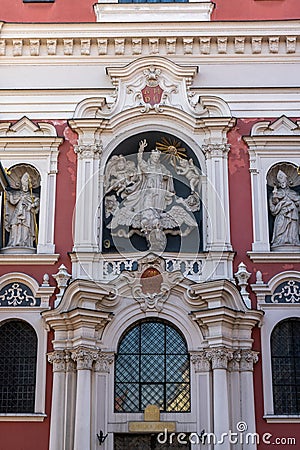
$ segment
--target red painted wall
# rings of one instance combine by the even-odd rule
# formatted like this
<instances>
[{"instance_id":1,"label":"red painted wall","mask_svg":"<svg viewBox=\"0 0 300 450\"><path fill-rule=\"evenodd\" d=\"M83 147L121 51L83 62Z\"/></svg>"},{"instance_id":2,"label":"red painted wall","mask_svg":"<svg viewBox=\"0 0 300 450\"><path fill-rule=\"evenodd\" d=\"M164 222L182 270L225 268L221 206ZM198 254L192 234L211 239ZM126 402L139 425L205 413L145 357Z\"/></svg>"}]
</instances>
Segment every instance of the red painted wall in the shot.
<instances>
[{"instance_id":1,"label":"red painted wall","mask_svg":"<svg viewBox=\"0 0 300 450\"><path fill-rule=\"evenodd\" d=\"M95 0L57 0L53 3L25 3L21 0L1 0L0 15L0 21L13 22L95 22L95 16L93 10L93 4L98 2ZM218 21L241 20L272 20L295 19L300 18L300 4L299 0L241 0L213 0L216 6L213 15L212 20Z\"/></svg>"},{"instance_id":2,"label":"red painted wall","mask_svg":"<svg viewBox=\"0 0 300 450\"><path fill-rule=\"evenodd\" d=\"M255 275L258 270L262 271L264 281L267 282L277 273L288 270L295 270L300 271L300 264L286 264L253 263L247 255L247 251L251 250L251 246L253 238L252 215L251 188L249 168L249 157L247 146L241 137L249 135L253 124L264 119L238 119L236 126L228 135L229 141L231 148L229 154L229 185L230 203L231 237L233 248L236 253L234 261L234 272L238 270L238 265L242 260L246 265L248 271L252 273L249 282L251 284L256 282ZM266 422L263 418L264 413L263 398L262 371L261 357L254 369L254 379L255 405L257 425L257 432L262 440L263 433L271 433L270 442L274 443L276 438L287 437L292 437L296 438L297 446L290 446L282 444L275 446L279 449L291 447L298 448L300 440L300 429L299 424L271 424ZM253 349L259 352L261 351L260 330L257 326L253 332L253 338L254 340ZM257 450L265 450L270 449L270 445L261 442ZM256 306L256 296L251 292L250 296L254 309ZM291 119L295 121L300 119Z\"/></svg>"},{"instance_id":3,"label":"red painted wall","mask_svg":"<svg viewBox=\"0 0 300 450\"><path fill-rule=\"evenodd\" d=\"M273 20L296 19L300 19L300 4L299 0L214 0L215 6L216 4L213 14L212 20L218 21L241 20Z\"/></svg>"},{"instance_id":4,"label":"red painted wall","mask_svg":"<svg viewBox=\"0 0 300 450\"><path fill-rule=\"evenodd\" d=\"M57 0L53 3L25 3L21 0L1 0L0 9L0 21L2 20L8 22L52 22L56 23L67 22L95 22L95 15L93 9L93 4L97 2L96 0Z\"/></svg>"},{"instance_id":5,"label":"red painted wall","mask_svg":"<svg viewBox=\"0 0 300 450\"><path fill-rule=\"evenodd\" d=\"M277 273L288 270L296 270L300 271L300 264L292 263L272 263L253 263L247 255L247 252L252 250L253 235L252 218L251 183L249 168L249 158L248 147L241 137L250 135L251 129L255 122L266 120L270 121L271 119L259 118L261 119L238 119L235 128L228 133L228 140L231 146L228 158L229 176L230 216L231 239L233 248L236 253L234 261L234 270L238 271L238 264L243 261L252 275L249 280L250 283L255 283L255 275L258 270L262 272L264 282L268 281ZM290 119L296 122L298 119Z\"/></svg>"},{"instance_id":6,"label":"red painted wall","mask_svg":"<svg viewBox=\"0 0 300 450\"><path fill-rule=\"evenodd\" d=\"M6 266L0 265L0 276L6 273L13 272L23 272L36 279L39 284L42 284L43 274L48 273L50 276L50 284L53 286L57 285L51 275L58 272L58 267L63 263L71 272L71 266L68 252L72 251L73 242L72 227L73 214L75 205L76 179L76 157L72 145L77 140L77 135L67 126L67 122L62 120L52 121L43 121L50 123L56 126L58 136L64 137L65 140L59 149L57 182L56 201L55 224L55 238L56 252L61 255L59 261L54 265L14 265ZM46 394L46 410L47 418L42 422L0 422L0 450L48 450L50 423L51 402L52 388L52 366L47 363ZM48 351L52 351L52 343L53 335L51 331L48 336ZM54 298L51 298L52 305ZM38 120L34 122L42 122Z\"/></svg>"}]
</instances>

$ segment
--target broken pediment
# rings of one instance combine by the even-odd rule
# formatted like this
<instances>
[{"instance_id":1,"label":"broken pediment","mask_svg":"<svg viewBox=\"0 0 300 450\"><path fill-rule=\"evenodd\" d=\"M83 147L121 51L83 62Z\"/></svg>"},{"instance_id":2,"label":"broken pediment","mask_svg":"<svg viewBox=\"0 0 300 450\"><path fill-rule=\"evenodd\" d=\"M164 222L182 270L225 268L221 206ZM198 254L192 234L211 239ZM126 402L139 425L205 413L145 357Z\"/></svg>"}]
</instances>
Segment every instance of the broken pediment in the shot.
<instances>
[{"instance_id":1,"label":"broken pediment","mask_svg":"<svg viewBox=\"0 0 300 450\"><path fill-rule=\"evenodd\" d=\"M280 136L291 136L300 134L300 125L299 127L300 122L295 123L285 116L282 116L273 123L269 121L259 122L253 126L251 132L251 136L267 135Z\"/></svg>"},{"instance_id":2,"label":"broken pediment","mask_svg":"<svg viewBox=\"0 0 300 450\"><path fill-rule=\"evenodd\" d=\"M191 86L194 78L198 70L198 66L181 66L165 58L159 57L148 57L138 59L127 65L122 67L108 67L107 72L118 93L115 108L116 113L123 110L138 107L142 113L147 113L152 110L158 113L163 111L165 107L171 107L183 110L189 113L206 114L203 108L197 101L195 104L194 94L191 90Z\"/></svg>"},{"instance_id":3,"label":"broken pediment","mask_svg":"<svg viewBox=\"0 0 300 450\"><path fill-rule=\"evenodd\" d=\"M24 116L24 117L12 125L12 124L8 122L0 124L0 137L42 137L57 136L56 130L54 126L50 124L42 122L38 123L37 125L31 121L31 120Z\"/></svg>"},{"instance_id":4,"label":"broken pediment","mask_svg":"<svg viewBox=\"0 0 300 450\"><path fill-rule=\"evenodd\" d=\"M93 97L85 99L78 104L74 113L74 119L110 119L122 113L128 118L130 110L135 117L139 114L144 116L148 113L161 114L168 112L177 115L179 111L189 117L199 118L208 117L231 117L231 112L226 102L220 98L212 96L201 96L197 88L193 86L194 79L199 70L199 66L181 66L166 58L157 56L139 58L124 66L107 67L106 71L111 81L114 91L102 97ZM157 45L153 40L152 46Z\"/></svg>"}]
</instances>

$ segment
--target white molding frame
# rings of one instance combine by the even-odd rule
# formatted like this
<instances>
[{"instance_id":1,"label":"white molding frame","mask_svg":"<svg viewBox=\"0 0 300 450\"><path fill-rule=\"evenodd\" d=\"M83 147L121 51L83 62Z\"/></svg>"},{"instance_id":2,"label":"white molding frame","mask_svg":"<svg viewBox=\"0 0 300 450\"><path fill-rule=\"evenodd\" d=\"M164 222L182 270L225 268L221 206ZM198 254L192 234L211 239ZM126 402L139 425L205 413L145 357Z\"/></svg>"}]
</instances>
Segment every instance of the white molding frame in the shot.
<instances>
[{"instance_id":1,"label":"white molding frame","mask_svg":"<svg viewBox=\"0 0 300 450\"><path fill-rule=\"evenodd\" d=\"M265 261L266 254L269 253L272 259L272 252L270 252L268 216L267 181L267 174L270 168L275 165L280 163L287 162L299 167L300 127L300 122L295 123L283 116L273 122L265 121L256 123L252 128L250 136L244 136L243 138L249 148L252 197L253 225L253 235L252 252L248 254L254 260L259 261L258 255L261 253L262 257L262 261ZM290 254L292 258L294 254L285 252L283 255L285 261Z\"/></svg>"},{"instance_id":2,"label":"white molding frame","mask_svg":"<svg viewBox=\"0 0 300 450\"><path fill-rule=\"evenodd\" d=\"M37 357L36 376L35 403L34 414L4 414L0 415L0 421L42 421L46 417L45 412L46 378L46 360L45 356L47 352L47 329L41 316L41 312L45 311L49 309L49 300L55 289L47 284L39 285L35 279L24 273L15 272L11 272L0 277L0 289L10 282L17 281L22 282L32 290L34 297L41 297L41 305L33 307L28 306L24 307L0 307L0 327L3 322L11 320L20 320L29 324L35 330L37 337Z\"/></svg>"},{"instance_id":3,"label":"white molding frame","mask_svg":"<svg viewBox=\"0 0 300 450\"><path fill-rule=\"evenodd\" d=\"M0 422L43 422L44 420L47 416L46 414L37 414L39 413L33 414L20 414L14 413L16 414L0 414Z\"/></svg>"},{"instance_id":4,"label":"white molding frame","mask_svg":"<svg viewBox=\"0 0 300 450\"><path fill-rule=\"evenodd\" d=\"M250 286L257 297L258 309L264 312L264 315L261 328L261 342L262 364L263 385L264 407L264 417L268 423L274 422L278 423L299 421L300 417L286 415L282 416L274 415L273 394L271 356L271 335L274 328L281 322L286 319L299 317L300 313L300 307L299 303L265 303L265 297L272 294L278 285L284 281L292 280L300 281L300 272L294 271L285 271L274 275L267 284L260 280Z\"/></svg>"},{"instance_id":5,"label":"white molding frame","mask_svg":"<svg viewBox=\"0 0 300 450\"><path fill-rule=\"evenodd\" d=\"M8 168L17 164L29 164L36 168L40 174L41 178L40 208L39 227L39 240L37 248L37 254L49 254L53 255L55 253L54 234L55 205L56 195L56 181L58 154L58 147L63 142L62 138L57 137L57 132L53 125L43 122L35 124L25 116L13 124L9 122L0 124L0 158L3 166ZM0 260L4 256L0 254Z\"/></svg>"},{"instance_id":6,"label":"white molding frame","mask_svg":"<svg viewBox=\"0 0 300 450\"><path fill-rule=\"evenodd\" d=\"M231 115L228 105L220 98L211 96L196 97L190 89L198 68L194 66L181 66L163 57L153 56L136 60L123 67L107 67L107 72L117 93L113 102L111 97L88 98L79 103L75 110L74 117L68 124L78 135L78 145L74 148L78 155L76 200L75 235L73 262L73 278L95 278L95 271L101 278L101 270L93 270L97 259L97 252L101 251L101 240L97 238L103 234L95 228L99 223L102 228L102 210L99 205L103 196L103 175L107 160L118 144L130 136L147 131L161 131L176 135L188 144L198 159L203 173L203 194L202 200L204 207L203 231L204 251L210 251L208 259L214 267L208 277L233 279L232 260L229 254L232 250L230 232L228 181L228 149L227 132L235 125L235 119ZM158 82L164 87L165 99L161 103L151 108L148 104L142 103L138 94L146 84L145 72L151 67L159 69ZM85 217L94 218L87 225ZM89 192L89 197L93 201L85 201Z\"/></svg>"},{"instance_id":7,"label":"white molding frame","mask_svg":"<svg viewBox=\"0 0 300 450\"><path fill-rule=\"evenodd\" d=\"M260 311L247 309L236 286L228 281L214 281L206 283L194 283L188 280L174 283L170 290L170 295L160 311L152 309L142 311L137 298L133 298L131 287L132 276L127 273L128 277L122 275L111 284L81 280L75 280L67 287L61 302L57 308L43 313L44 320L55 332L53 346L58 353L71 352L77 348L84 348L88 352L96 351L100 357L113 359L113 355L117 350L120 337L133 323L145 318L164 319L173 324L181 331L187 343L188 350L193 357L203 350L233 352L238 349L255 358L256 352L252 352L252 328L260 322L262 315ZM161 420L176 422L177 432L184 432L205 429L212 432L217 423L213 423L212 417L222 424L222 417L215 405L215 401L222 391L227 392L225 385L231 383L230 396L235 399L238 406L231 406L231 400L225 403L224 414L228 419L231 411L235 410L237 420L246 419L250 429L255 431L255 422L252 371L253 367L241 368L241 374L231 372L228 367L223 369L221 381L208 363L204 371L191 362L191 413L171 413L161 414ZM113 450L112 434L118 432L128 432L128 422L134 420L143 420L143 413L114 413L114 364L106 364L99 370L91 370L87 380L93 382L88 387L92 400L82 420L91 431L85 438L88 443L83 448L98 449L96 435L101 429L110 435L104 444L104 450ZM59 407L58 397L66 399L63 416L58 419L57 429L51 427L52 439L56 439L56 449L64 439L64 424L68 423L70 432L68 440L74 431L74 418L76 393L70 389L67 380L68 373L61 369L60 383L54 383L56 406ZM239 405L242 395L246 395L247 412L240 411ZM79 370L74 370L71 375L75 384ZM145 267L153 266L153 262L147 261ZM213 382L215 388L218 384L218 391L212 389ZM237 424L230 424L231 430ZM135 277L139 278L140 274L134 273Z\"/></svg>"},{"instance_id":8,"label":"white molding frame","mask_svg":"<svg viewBox=\"0 0 300 450\"><path fill-rule=\"evenodd\" d=\"M170 3L172 4L158 3L155 5L147 3L118 3L118 0L99 0L94 6L94 11L96 15L96 21L103 23L109 22L117 23L156 22L182 22L205 21L210 21L212 12L215 6L213 2L205 0L190 1L183 3Z\"/></svg>"}]
</instances>

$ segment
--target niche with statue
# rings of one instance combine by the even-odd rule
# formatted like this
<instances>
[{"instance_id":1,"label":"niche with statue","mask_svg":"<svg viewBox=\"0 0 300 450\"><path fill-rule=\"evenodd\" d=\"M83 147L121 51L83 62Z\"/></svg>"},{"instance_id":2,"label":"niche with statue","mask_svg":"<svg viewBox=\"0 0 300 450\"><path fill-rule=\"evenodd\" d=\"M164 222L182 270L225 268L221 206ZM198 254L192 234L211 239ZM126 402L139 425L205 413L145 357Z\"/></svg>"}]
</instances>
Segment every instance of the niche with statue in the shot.
<instances>
[{"instance_id":1,"label":"niche with statue","mask_svg":"<svg viewBox=\"0 0 300 450\"><path fill-rule=\"evenodd\" d=\"M202 209L201 188L202 172L197 158L189 146L181 140L171 134L155 131L148 131L132 136L121 143L112 154L106 165L104 179L103 251L122 252L149 251L159 253L166 251L175 252L194 252L203 250L202 231Z\"/></svg>"},{"instance_id":2,"label":"niche with statue","mask_svg":"<svg viewBox=\"0 0 300 450\"><path fill-rule=\"evenodd\" d=\"M300 186L300 180L299 169L290 163L279 163L272 167L267 174L268 200L269 210L269 220L270 242L271 251L286 252L296 252L300 251Z\"/></svg>"},{"instance_id":3,"label":"niche with statue","mask_svg":"<svg viewBox=\"0 0 300 450\"><path fill-rule=\"evenodd\" d=\"M36 253L38 241L39 223L40 187L40 174L33 166L26 164L18 164L6 171L9 186L8 187L3 198L2 213L2 246L1 253L12 254L25 254Z\"/></svg>"}]
</instances>

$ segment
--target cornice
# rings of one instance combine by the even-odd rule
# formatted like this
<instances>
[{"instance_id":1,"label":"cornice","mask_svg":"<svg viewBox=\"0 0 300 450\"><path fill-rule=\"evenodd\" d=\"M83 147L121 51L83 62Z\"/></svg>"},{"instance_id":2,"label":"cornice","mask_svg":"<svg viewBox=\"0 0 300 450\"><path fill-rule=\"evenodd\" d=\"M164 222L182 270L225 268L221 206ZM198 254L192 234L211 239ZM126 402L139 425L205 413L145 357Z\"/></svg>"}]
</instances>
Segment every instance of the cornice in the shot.
<instances>
[{"instance_id":1,"label":"cornice","mask_svg":"<svg viewBox=\"0 0 300 450\"><path fill-rule=\"evenodd\" d=\"M149 55L182 58L199 59L199 54L202 61L244 61L271 62L275 61L292 62L299 57L299 43L300 21L290 21L250 22L192 22L188 23L180 22L169 22L162 25L158 22L141 24L131 23L124 24L120 23L54 24L23 24L5 23L0 32L0 57L3 63L12 59L17 63L32 62L32 58L38 59L40 64L43 60L54 62L65 60L72 64L83 61L98 62L102 60L113 61L117 58L126 61L131 57L140 57Z\"/></svg>"}]
</instances>

